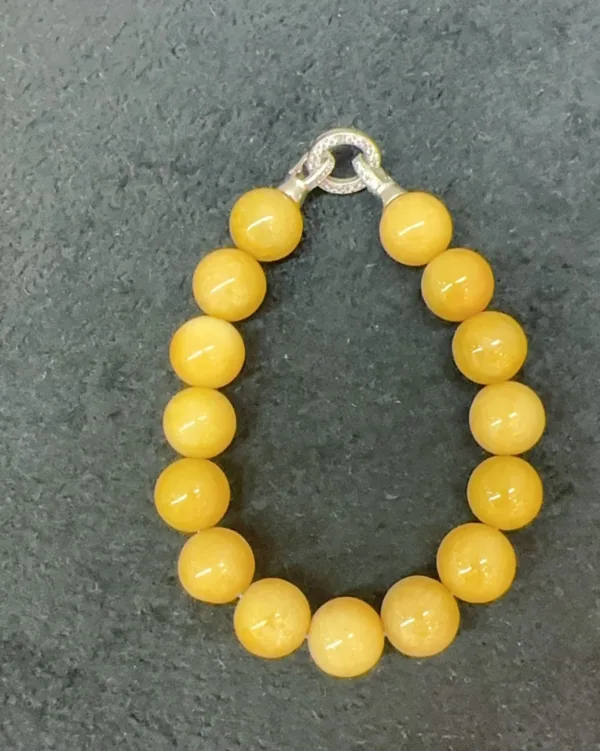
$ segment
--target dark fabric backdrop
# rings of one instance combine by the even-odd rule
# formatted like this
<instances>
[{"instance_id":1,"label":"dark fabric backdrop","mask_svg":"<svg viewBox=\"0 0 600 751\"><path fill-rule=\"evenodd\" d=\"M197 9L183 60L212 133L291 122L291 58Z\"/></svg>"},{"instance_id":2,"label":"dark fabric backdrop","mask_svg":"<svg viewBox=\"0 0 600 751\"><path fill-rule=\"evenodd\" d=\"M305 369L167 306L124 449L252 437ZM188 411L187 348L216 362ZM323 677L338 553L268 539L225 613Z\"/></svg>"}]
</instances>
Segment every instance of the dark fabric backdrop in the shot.
<instances>
[{"instance_id":1,"label":"dark fabric backdrop","mask_svg":"<svg viewBox=\"0 0 600 751\"><path fill-rule=\"evenodd\" d=\"M583 751L600 748L598 717L600 613L598 468L600 219L600 12L596 0L457 1L385 0L229 0L3 0L0 27L0 329L1 337L0 408L0 638L0 746L7 751L108 751L114 749L235 751L399 751ZM388 649L375 672L356 682L335 682L316 671L305 650L276 664L255 660L241 650L232 634L231 609L203 606L183 596L174 573L181 538L162 524L152 508L153 480L173 456L161 437L161 411L177 385L166 360L169 335L195 310L190 291L192 270L204 252L227 242L227 217L234 198L252 186L277 183L319 131L340 123L361 126L383 145L386 166L402 184L442 195L456 219L455 243L480 249L494 265L498 283L494 306L522 319L532 344L524 376L546 401L550 429L531 459L543 474L547 494L544 512L533 526L512 536L519 554L519 576L509 596L489 607L464 607L461 635L450 651L428 662L409 661ZM320 194L306 203L306 241L290 260L268 268L270 295L260 314L241 327L249 352L244 376L228 390L239 415L239 438L223 460L235 492L227 523L246 534L256 551L259 575L281 575L301 585L315 608L334 594L357 593L378 607L386 588L403 575L432 571L437 544L449 528L469 518L464 484L481 455L468 433L466 411L476 389L458 376L450 357L451 328L427 313L418 296L419 273L396 265L382 253L377 236L379 203L367 194L344 199Z\"/></svg>"}]
</instances>

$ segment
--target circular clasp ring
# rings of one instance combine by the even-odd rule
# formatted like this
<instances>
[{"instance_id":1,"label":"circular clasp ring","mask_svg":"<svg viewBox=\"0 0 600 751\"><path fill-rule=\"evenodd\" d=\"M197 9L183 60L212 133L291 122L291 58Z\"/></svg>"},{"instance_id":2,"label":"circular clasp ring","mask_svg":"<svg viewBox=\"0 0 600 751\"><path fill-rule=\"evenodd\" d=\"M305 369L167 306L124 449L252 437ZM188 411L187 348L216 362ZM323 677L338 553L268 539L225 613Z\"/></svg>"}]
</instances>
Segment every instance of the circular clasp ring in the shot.
<instances>
[{"instance_id":1,"label":"circular clasp ring","mask_svg":"<svg viewBox=\"0 0 600 751\"><path fill-rule=\"evenodd\" d=\"M306 165L310 172L315 172L328 158L328 154L332 159L331 149L347 146L353 146L361 152L365 160L371 168L378 168L381 164L381 152L376 143L364 133L353 128L335 128L321 134L313 143L309 150ZM320 189L333 194L348 195L362 190L366 187L362 178L357 175L353 177L339 178L329 176L319 183Z\"/></svg>"}]
</instances>

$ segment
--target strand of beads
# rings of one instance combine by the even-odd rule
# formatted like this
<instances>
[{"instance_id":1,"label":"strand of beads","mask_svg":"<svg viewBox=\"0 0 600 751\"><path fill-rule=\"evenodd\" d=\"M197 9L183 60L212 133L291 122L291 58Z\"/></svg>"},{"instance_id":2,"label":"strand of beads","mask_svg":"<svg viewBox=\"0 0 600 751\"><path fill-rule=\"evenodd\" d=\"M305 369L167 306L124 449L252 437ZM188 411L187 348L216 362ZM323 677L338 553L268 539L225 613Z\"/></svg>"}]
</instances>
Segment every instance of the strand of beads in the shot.
<instances>
[{"instance_id":1,"label":"strand of beads","mask_svg":"<svg viewBox=\"0 0 600 751\"><path fill-rule=\"evenodd\" d=\"M205 315L192 319L179 328L171 342L169 353L173 370L187 386L172 398L165 409L163 425L167 440L176 451L184 456L165 469L158 479L155 489L155 504L160 515L167 524L184 533L194 533L183 546L178 563L179 579L186 592L195 599L217 605L238 601L234 614L234 630L239 640L248 651L262 658L281 658L298 649L306 639L311 621L311 610L306 597L295 585L282 579L271 578L254 581L255 563L251 547L242 536L230 529L216 526L226 513L230 500L229 484L222 470L211 460L227 448L234 436L236 427L235 413L228 399L218 390L232 382L240 373L246 357L243 338L232 324L250 317L262 304L267 288L266 276L259 262L277 261L293 251L301 239L304 224L299 205L278 189L264 188L246 193L235 205L231 215L230 230L236 247L215 249L201 260L193 276L193 296Z\"/></svg>"},{"instance_id":2,"label":"strand of beads","mask_svg":"<svg viewBox=\"0 0 600 751\"><path fill-rule=\"evenodd\" d=\"M158 512L169 525L184 533L194 533L183 546L177 567L182 586L193 598L211 603L236 603L233 628L241 644L252 654L265 658L279 658L296 651L307 638L311 658L325 672L336 677L353 677L367 672L381 659L385 636L399 652L412 657L430 657L451 645L461 623L457 599L475 603L490 602L508 591L517 569L514 549L501 530L517 529L533 520L542 505L542 483L531 465L516 456L532 447L542 435L545 420L542 403L530 388L511 380L521 368L527 353L527 341L521 326L509 315L485 310L493 297L494 276L484 257L467 248L448 249L452 235L452 220L445 206L435 197L421 192L402 193L385 207L380 226L381 242L392 259L410 266L423 266L422 295L431 311L445 320L460 323L453 338L453 354L457 367L469 379L484 386L471 405L470 425L475 441L494 456L481 463L472 474L467 487L468 502L479 522L458 526L443 539L436 558L440 581L426 576L410 576L395 583L386 594L380 614L358 598L337 597L322 605L312 617L306 596L291 582L273 578L254 581L254 555L247 541L235 531L218 526L230 503L230 488L223 471L211 460L227 448L235 435L236 419L232 404L219 390L236 379L246 358L243 340L233 324L255 313L265 297L267 284L260 262L280 260L295 250L302 236L303 222L299 204L276 188L260 188L242 196L231 211L230 232L236 247L217 249L203 258L193 277L193 296L205 315L189 320L174 334L169 351L173 370L187 386L172 398L165 410L163 424L168 443L183 457L165 469L156 483L155 501Z\"/></svg>"},{"instance_id":3,"label":"strand of beads","mask_svg":"<svg viewBox=\"0 0 600 751\"><path fill-rule=\"evenodd\" d=\"M545 428L545 412L539 397L527 386L511 380L523 366L527 353L527 339L520 324L507 314L486 310L493 297L494 279L491 267L479 253L465 248L447 249L452 236L452 222L446 207L434 197L423 193L408 193L395 199L384 211L380 227L381 241L388 254L397 261L412 266L425 266L421 286L423 299L430 310L445 321L460 323L453 338L453 357L457 367L466 378L484 386L472 403L469 421L473 437L488 452L497 455L483 461L472 473L467 490L468 503L479 522L461 525L446 535L437 552L437 568L441 583L425 577L410 577L395 584L385 596L382 612L386 633L396 648L409 655L427 656L448 646L457 632L459 619L455 598L472 603L487 603L499 598L511 587L516 571L516 555L512 545L502 531L517 529L531 522L542 506L542 483L535 469L516 455L526 452L538 442Z\"/></svg>"}]
</instances>

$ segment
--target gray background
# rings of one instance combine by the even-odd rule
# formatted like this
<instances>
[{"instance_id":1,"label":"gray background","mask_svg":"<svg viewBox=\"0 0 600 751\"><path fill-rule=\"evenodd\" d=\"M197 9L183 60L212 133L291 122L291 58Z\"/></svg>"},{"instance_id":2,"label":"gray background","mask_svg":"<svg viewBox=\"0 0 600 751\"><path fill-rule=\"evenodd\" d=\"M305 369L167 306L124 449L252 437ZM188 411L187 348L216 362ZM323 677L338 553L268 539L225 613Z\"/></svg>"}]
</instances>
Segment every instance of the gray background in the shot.
<instances>
[{"instance_id":1,"label":"gray background","mask_svg":"<svg viewBox=\"0 0 600 751\"><path fill-rule=\"evenodd\" d=\"M600 623L598 466L600 219L600 12L596 0L496 0L492 2L207 0L3 0L0 18L1 425L0 572L0 745L3 750L108 751L112 749L250 751L599 749ZM191 274L202 253L227 242L226 221L234 198L252 186L277 183L317 133L338 123L361 126L383 145L386 166L403 185L441 194L455 217L455 241L484 251L498 275L495 305L522 319L532 345L524 377L543 396L549 415L549 432L531 459L544 475L548 503L534 526L512 536L519 553L520 574L509 596L489 607L464 607L461 637L446 654L426 662L409 661L387 650L377 670L361 681L337 682L318 673L304 650L274 665L243 654L232 636L231 609L201 606L182 595L174 569L181 539L156 518L151 499L154 478L173 456L160 435L161 410L178 386L167 365L167 344L173 330L196 311L190 294ZM234 499L227 523L246 534L256 550L259 575L285 575L303 587L315 608L334 594L356 593L378 606L387 587L403 575L431 571L437 544L449 528L469 518L464 491L469 471L482 458L467 430L467 410L476 388L457 375L450 359L451 328L429 315L418 297L419 273L393 264L377 243L378 203L367 194L346 198L318 195L306 204L306 240L291 260L268 268L270 295L260 314L243 326L249 364L229 392L239 414L240 436L222 462L233 483Z\"/></svg>"}]
</instances>

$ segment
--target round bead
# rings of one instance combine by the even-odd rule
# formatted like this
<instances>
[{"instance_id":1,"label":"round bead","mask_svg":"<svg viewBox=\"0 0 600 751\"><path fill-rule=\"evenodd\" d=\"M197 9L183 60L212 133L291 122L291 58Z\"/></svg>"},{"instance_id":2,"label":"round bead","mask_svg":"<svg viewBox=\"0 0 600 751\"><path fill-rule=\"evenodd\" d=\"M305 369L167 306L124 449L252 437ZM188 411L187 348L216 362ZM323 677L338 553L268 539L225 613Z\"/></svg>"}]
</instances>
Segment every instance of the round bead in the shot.
<instances>
[{"instance_id":1,"label":"round bead","mask_svg":"<svg viewBox=\"0 0 600 751\"><path fill-rule=\"evenodd\" d=\"M227 510L230 500L230 487L224 472L214 463L204 459L185 458L176 461L164 469L157 481L154 492L155 506L162 519L173 528L184 533L190 533L216 525L223 517Z\"/></svg>"},{"instance_id":2,"label":"round bead","mask_svg":"<svg viewBox=\"0 0 600 751\"><path fill-rule=\"evenodd\" d=\"M462 321L484 310L491 301L494 290L494 279L492 270L488 262L479 254L472 250L460 248L445 251L432 260L424 270L421 285L422 295L427 306L437 316L447 321L456 322Z\"/></svg>"},{"instance_id":3,"label":"round bead","mask_svg":"<svg viewBox=\"0 0 600 751\"><path fill-rule=\"evenodd\" d=\"M279 260L289 255L299 244L303 230L303 220L299 205L283 192L275 188L259 188L246 193L238 199L232 210L230 218L230 232L236 246L252 255L260 261L268 262Z\"/></svg>"},{"instance_id":4,"label":"round bead","mask_svg":"<svg viewBox=\"0 0 600 751\"><path fill-rule=\"evenodd\" d=\"M543 500L543 487L541 479L532 465L519 457L509 456L495 456L487 459L476 467L469 480L467 490L468 501L473 514L482 522L502 530L514 530L529 524L539 513Z\"/></svg>"},{"instance_id":5,"label":"round bead","mask_svg":"<svg viewBox=\"0 0 600 751\"><path fill-rule=\"evenodd\" d=\"M234 615L234 627L236 635L243 647L251 653L261 658L274 659L289 655L301 646L307 635L311 618L310 606L305 596L296 586L285 580L274 578L267 578L253 583L245 592L236 607Z\"/></svg>"},{"instance_id":6,"label":"round bead","mask_svg":"<svg viewBox=\"0 0 600 751\"><path fill-rule=\"evenodd\" d=\"M245 347L242 337L235 327L226 321L209 316L200 316L187 321L178 329L172 338L169 351L170 361L174 371L182 381L192 386L203 386L218 389L228 384L235 379L241 370L245 357Z\"/></svg>"},{"instance_id":7,"label":"round bead","mask_svg":"<svg viewBox=\"0 0 600 751\"><path fill-rule=\"evenodd\" d=\"M500 455L515 455L528 451L538 442L545 428L545 412L542 402L534 391L525 385L514 381L508 381L484 387L476 396L471 405L469 417L470 429L477 443L490 453Z\"/></svg>"},{"instance_id":8,"label":"round bead","mask_svg":"<svg viewBox=\"0 0 600 751\"><path fill-rule=\"evenodd\" d=\"M235 248L223 248L211 252L200 261L193 276L193 294L198 305L206 314L232 322L242 320L252 315L262 305L267 289L266 277L261 266L251 255Z\"/></svg>"},{"instance_id":9,"label":"round bead","mask_svg":"<svg viewBox=\"0 0 600 751\"><path fill-rule=\"evenodd\" d=\"M513 318L503 313L492 311L485 311L471 317L460 324L455 332L452 345L454 361L465 377L477 383L486 385L511 379L522 367L527 355L527 338L520 324Z\"/></svg>"},{"instance_id":10,"label":"round bead","mask_svg":"<svg viewBox=\"0 0 600 751\"><path fill-rule=\"evenodd\" d=\"M428 193L415 191L406 193L398 197L385 207L380 224L380 239L385 250L395 260L408 266L421 266L426 264L439 254L447 249L450 243L453 229L451 216L444 204L434 196Z\"/></svg>"},{"instance_id":11,"label":"round bead","mask_svg":"<svg viewBox=\"0 0 600 751\"><path fill-rule=\"evenodd\" d=\"M389 589L382 604L381 615L386 635L393 646L402 653L410 657L423 658L437 654L447 648L455 638L460 624L460 614L457 602L451 593L438 581L426 576L411 576L399 581Z\"/></svg>"},{"instance_id":12,"label":"round bead","mask_svg":"<svg viewBox=\"0 0 600 751\"><path fill-rule=\"evenodd\" d=\"M221 604L232 602L248 588L254 575L255 563L253 552L246 540L233 530L218 527L196 532L186 543L181 550L178 562L178 573L182 586L191 597L208 603Z\"/></svg>"},{"instance_id":13,"label":"round bead","mask_svg":"<svg viewBox=\"0 0 600 751\"><path fill-rule=\"evenodd\" d=\"M166 406L163 418L163 427L166 438L175 451L184 456L196 458L212 458L225 450L233 439L236 429L236 414L228 398L216 390L202 387L189 387L177 393Z\"/></svg>"},{"instance_id":14,"label":"round bead","mask_svg":"<svg viewBox=\"0 0 600 751\"><path fill-rule=\"evenodd\" d=\"M455 528L443 539L437 554L437 569L442 583L459 599L472 603L487 603L499 598L510 588L516 574L516 556L512 545L502 532L485 524L469 523Z\"/></svg>"},{"instance_id":15,"label":"round bead","mask_svg":"<svg viewBox=\"0 0 600 751\"><path fill-rule=\"evenodd\" d=\"M333 676L343 678L356 677L368 671L376 665L380 658L384 647L384 634L382 622L376 611L366 603L354 597L339 597L326 603L313 615L308 638L308 644L311 657L320 669Z\"/></svg>"}]
</instances>

